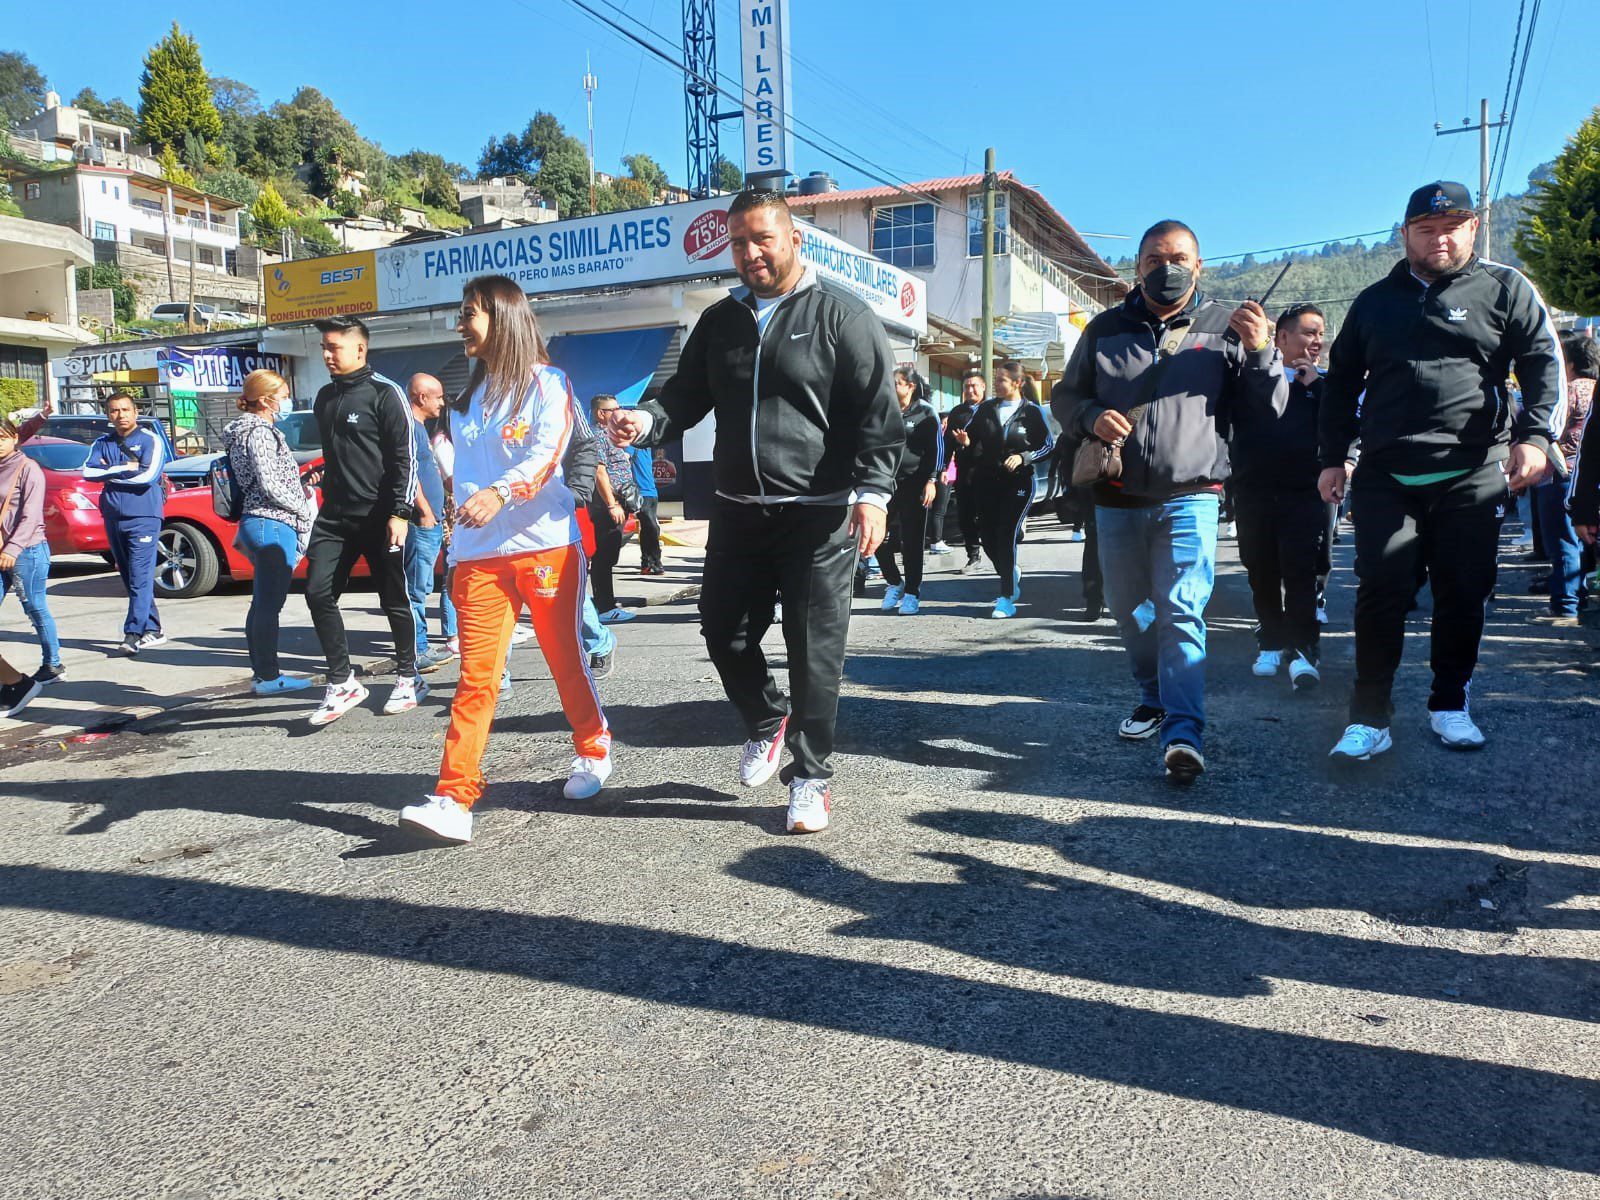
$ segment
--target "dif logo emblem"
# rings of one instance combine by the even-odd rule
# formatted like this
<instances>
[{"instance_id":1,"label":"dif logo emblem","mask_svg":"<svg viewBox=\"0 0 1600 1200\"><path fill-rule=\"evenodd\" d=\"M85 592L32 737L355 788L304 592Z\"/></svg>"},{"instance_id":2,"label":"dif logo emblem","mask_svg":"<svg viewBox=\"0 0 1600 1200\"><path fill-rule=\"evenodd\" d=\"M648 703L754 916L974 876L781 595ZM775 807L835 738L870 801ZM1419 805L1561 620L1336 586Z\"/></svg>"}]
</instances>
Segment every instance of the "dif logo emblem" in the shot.
<instances>
[{"instance_id":1,"label":"dif logo emblem","mask_svg":"<svg viewBox=\"0 0 1600 1200\"><path fill-rule=\"evenodd\" d=\"M728 227L728 215L726 210L710 210L697 217L687 228L684 239L684 251L689 262L696 262L714 257L727 248L730 242Z\"/></svg>"}]
</instances>

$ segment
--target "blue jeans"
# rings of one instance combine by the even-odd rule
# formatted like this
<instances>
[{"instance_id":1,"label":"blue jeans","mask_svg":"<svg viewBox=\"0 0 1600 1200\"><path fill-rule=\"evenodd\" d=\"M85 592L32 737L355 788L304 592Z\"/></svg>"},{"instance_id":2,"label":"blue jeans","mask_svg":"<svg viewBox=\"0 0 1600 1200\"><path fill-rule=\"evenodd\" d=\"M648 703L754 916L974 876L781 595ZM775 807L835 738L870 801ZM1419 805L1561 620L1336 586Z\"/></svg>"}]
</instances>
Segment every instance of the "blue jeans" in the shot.
<instances>
[{"instance_id":1,"label":"blue jeans","mask_svg":"<svg viewBox=\"0 0 1600 1200\"><path fill-rule=\"evenodd\" d=\"M1557 480L1532 488L1530 493L1534 518L1538 525L1544 550L1551 564L1549 596L1551 613L1560 616L1574 616L1579 611L1582 586L1582 546L1566 513L1567 485Z\"/></svg>"},{"instance_id":2,"label":"blue jeans","mask_svg":"<svg viewBox=\"0 0 1600 1200\"><path fill-rule=\"evenodd\" d=\"M0 601L11 591L16 593L25 613L40 639L42 666L61 666L60 646L56 625L47 605L46 588L51 559L48 545L42 542L18 552L14 568L0 573Z\"/></svg>"},{"instance_id":3,"label":"blue jeans","mask_svg":"<svg viewBox=\"0 0 1600 1200\"><path fill-rule=\"evenodd\" d=\"M580 642L585 654L590 656L610 654L615 649L616 639L615 634L600 622L598 611L590 595L585 594L580 614Z\"/></svg>"},{"instance_id":4,"label":"blue jeans","mask_svg":"<svg viewBox=\"0 0 1600 1200\"><path fill-rule=\"evenodd\" d=\"M1142 508L1096 507L1096 518L1106 603L1117 623L1143 704L1166 712L1160 738L1164 747L1178 740L1202 746L1206 636L1204 614L1214 583L1219 502L1214 493L1178 497Z\"/></svg>"},{"instance_id":5,"label":"blue jeans","mask_svg":"<svg viewBox=\"0 0 1600 1200\"><path fill-rule=\"evenodd\" d=\"M279 678L278 647L281 611L290 588L293 570L299 557L296 531L286 523L261 516L248 516L241 520L234 545L252 563L254 574L251 603L247 614L245 627L248 650L254 677L260 681Z\"/></svg>"},{"instance_id":6,"label":"blue jeans","mask_svg":"<svg viewBox=\"0 0 1600 1200\"><path fill-rule=\"evenodd\" d=\"M415 617L416 653L420 655L427 651L427 612L428 602L433 592L435 569L443 543L443 528L437 525L428 528L412 525L407 530L404 567L408 598Z\"/></svg>"},{"instance_id":7,"label":"blue jeans","mask_svg":"<svg viewBox=\"0 0 1600 1200\"><path fill-rule=\"evenodd\" d=\"M448 570L440 588L440 610L441 618L440 622L441 636L446 639L457 637L457 616L455 607L450 594L450 574Z\"/></svg>"}]
</instances>

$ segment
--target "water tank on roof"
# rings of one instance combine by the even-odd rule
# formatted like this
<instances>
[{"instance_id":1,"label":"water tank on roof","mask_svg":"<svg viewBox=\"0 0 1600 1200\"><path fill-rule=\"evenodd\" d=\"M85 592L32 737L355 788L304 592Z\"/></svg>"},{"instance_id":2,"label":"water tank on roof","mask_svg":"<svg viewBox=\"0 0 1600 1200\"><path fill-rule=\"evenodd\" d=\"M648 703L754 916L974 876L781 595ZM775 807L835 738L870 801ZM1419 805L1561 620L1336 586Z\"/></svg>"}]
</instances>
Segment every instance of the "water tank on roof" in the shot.
<instances>
[{"instance_id":1,"label":"water tank on roof","mask_svg":"<svg viewBox=\"0 0 1600 1200\"><path fill-rule=\"evenodd\" d=\"M799 195L817 195L837 191L838 185L835 179L827 173L822 171L815 171L799 181L798 189Z\"/></svg>"}]
</instances>

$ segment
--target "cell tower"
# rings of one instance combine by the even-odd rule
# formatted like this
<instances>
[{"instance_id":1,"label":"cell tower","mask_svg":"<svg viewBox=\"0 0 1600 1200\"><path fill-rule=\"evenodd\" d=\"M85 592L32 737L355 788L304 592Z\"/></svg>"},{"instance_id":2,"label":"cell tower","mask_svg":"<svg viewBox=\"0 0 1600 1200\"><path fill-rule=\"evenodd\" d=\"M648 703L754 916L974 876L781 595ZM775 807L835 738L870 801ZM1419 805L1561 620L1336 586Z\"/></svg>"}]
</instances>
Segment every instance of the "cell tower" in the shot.
<instances>
[{"instance_id":1,"label":"cell tower","mask_svg":"<svg viewBox=\"0 0 1600 1200\"><path fill-rule=\"evenodd\" d=\"M586 53L586 70L583 83L587 98L589 178L589 195L591 216L596 210L594 117L593 98L599 82L590 69L589 57Z\"/></svg>"},{"instance_id":2,"label":"cell tower","mask_svg":"<svg viewBox=\"0 0 1600 1200\"><path fill-rule=\"evenodd\" d=\"M713 172L719 155L716 78L715 0L683 0L683 39L686 75L687 186L691 198L704 198L714 191Z\"/></svg>"}]
</instances>

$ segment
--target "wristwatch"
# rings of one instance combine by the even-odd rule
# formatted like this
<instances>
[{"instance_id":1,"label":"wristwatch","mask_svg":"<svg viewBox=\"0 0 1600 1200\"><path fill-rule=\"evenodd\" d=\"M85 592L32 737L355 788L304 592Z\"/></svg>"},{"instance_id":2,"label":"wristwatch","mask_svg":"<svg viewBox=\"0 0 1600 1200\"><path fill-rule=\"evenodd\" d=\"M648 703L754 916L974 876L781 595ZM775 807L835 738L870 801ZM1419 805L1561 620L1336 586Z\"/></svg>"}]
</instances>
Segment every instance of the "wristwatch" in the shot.
<instances>
[{"instance_id":1,"label":"wristwatch","mask_svg":"<svg viewBox=\"0 0 1600 1200\"><path fill-rule=\"evenodd\" d=\"M511 501L511 490L509 485L502 482L491 485L492 489L499 495L504 505L508 505Z\"/></svg>"}]
</instances>

